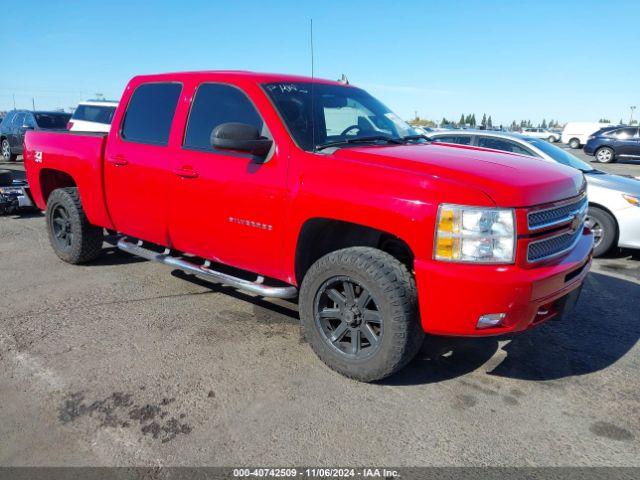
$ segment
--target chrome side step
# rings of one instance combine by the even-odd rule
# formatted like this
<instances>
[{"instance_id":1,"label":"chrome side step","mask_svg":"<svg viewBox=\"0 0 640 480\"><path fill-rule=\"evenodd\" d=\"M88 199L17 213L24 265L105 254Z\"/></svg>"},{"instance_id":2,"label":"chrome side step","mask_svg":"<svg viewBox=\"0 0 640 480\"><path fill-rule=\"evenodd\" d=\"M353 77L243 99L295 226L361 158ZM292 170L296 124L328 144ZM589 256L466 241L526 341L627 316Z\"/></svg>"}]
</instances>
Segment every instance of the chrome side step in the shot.
<instances>
[{"instance_id":1,"label":"chrome side step","mask_svg":"<svg viewBox=\"0 0 640 480\"><path fill-rule=\"evenodd\" d=\"M260 276L254 281L245 280L225 273L216 271L210 268L210 262L208 261L201 265L196 264L183 259L170 255L170 250L168 249L161 253L145 248L142 241L132 242L127 237L123 237L118 240L117 247L121 250L146 259L162 263L187 272L201 276L205 279L224 284L252 293L266 297L281 298L294 298L297 294L297 289L293 286L287 286L279 287L263 285L264 277Z\"/></svg>"}]
</instances>

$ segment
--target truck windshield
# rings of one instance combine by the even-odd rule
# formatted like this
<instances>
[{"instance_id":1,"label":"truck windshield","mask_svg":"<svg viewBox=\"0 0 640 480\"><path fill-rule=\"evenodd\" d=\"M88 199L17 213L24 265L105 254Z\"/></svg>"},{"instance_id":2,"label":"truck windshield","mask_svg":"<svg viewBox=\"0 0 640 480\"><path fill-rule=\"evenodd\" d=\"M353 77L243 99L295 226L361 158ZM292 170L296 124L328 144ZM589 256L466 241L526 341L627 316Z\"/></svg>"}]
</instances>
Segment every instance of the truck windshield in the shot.
<instances>
[{"instance_id":1,"label":"truck windshield","mask_svg":"<svg viewBox=\"0 0 640 480\"><path fill-rule=\"evenodd\" d=\"M407 137L420 134L380 102L363 90L354 87L330 84L314 83L298 82L292 83L265 83L264 88L297 144L304 150L311 151L333 144L361 144L368 141L374 143L388 139L392 143L399 143ZM312 122L312 105L314 113Z\"/></svg>"}]
</instances>

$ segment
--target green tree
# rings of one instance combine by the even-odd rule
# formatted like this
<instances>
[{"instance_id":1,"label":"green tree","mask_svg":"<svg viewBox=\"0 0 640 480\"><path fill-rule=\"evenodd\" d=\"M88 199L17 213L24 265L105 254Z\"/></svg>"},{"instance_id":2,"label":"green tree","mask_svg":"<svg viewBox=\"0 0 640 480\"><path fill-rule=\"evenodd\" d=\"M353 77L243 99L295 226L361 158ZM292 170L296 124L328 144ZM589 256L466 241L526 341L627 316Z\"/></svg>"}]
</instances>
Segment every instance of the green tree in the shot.
<instances>
[{"instance_id":1,"label":"green tree","mask_svg":"<svg viewBox=\"0 0 640 480\"><path fill-rule=\"evenodd\" d=\"M481 122L481 126L486 128L487 124L487 119L486 114L483 114L483 116Z\"/></svg>"},{"instance_id":2,"label":"green tree","mask_svg":"<svg viewBox=\"0 0 640 480\"><path fill-rule=\"evenodd\" d=\"M491 115L490 114L487 120L487 126L488 128L492 128L493 127Z\"/></svg>"},{"instance_id":3,"label":"green tree","mask_svg":"<svg viewBox=\"0 0 640 480\"><path fill-rule=\"evenodd\" d=\"M465 124L465 118L464 114L461 114L461 116L459 122L459 126L464 126Z\"/></svg>"},{"instance_id":4,"label":"green tree","mask_svg":"<svg viewBox=\"0 0 640 480\"><path fill-rule=\"evenodd\" d=\"M513 120L511 126L511 130L517 130L518 126L515 120Z\"/></svg>"},{"instance_id":5,"label":"green tree","mask_svg":"<svg viewBox=\"0 0 640 480\"><path fill-rule=\"evenodd\" d=\"M547 124L546 119L543 119L541 126L541 128L547 129L545 128L547 128Z\"/></svg>"},{"instance_id":6,"label":"green tree","mask_svg":"<svg viewBox=\"0 0 640 480\"><path fill-rule=\"evenodd\" d=\"M471 122L469 122L472 127L475 127L476 125L476 121L475 114L472 114L470 121Z\"/></svg>"}]
</instances>

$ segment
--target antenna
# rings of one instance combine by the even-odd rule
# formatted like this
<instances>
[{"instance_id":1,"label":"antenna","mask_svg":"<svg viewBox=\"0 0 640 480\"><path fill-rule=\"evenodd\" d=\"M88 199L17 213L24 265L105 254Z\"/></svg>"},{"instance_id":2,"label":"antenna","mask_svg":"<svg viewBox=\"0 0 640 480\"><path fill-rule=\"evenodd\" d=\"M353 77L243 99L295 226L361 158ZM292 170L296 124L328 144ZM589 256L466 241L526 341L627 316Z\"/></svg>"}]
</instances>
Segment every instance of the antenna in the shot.
<instances>
[{"instance_id":1,"label":"antenna","mask_svg":"<svg viewBox=\"0 0 640 480\"><path fill-rule=\"evenodd\" d=\"M314 56L313 33L313 20L311 17L310 22L310 39L311 61L311 79L312 79L310 91L311 91L311 119L312 141L312 148L314 152L316 151L315 136L315 119L314 96Z\"/></svg>"}]
</instances>

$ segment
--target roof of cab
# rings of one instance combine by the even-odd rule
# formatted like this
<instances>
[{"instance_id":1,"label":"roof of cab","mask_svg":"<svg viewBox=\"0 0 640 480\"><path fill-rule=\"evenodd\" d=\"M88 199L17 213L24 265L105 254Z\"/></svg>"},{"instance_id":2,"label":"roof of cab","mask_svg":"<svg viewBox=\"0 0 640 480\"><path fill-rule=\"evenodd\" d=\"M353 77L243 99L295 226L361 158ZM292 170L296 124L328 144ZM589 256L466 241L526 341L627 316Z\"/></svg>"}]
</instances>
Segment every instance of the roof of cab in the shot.
<instances>
[{"instance_id":1,"label":"roof of cab","mask_svg":"<svg viewBox=\"0 0 640 480\"><path fill-rule=\"evenodd\" d=\"M232 81L235 80L246 80L258 83L285 82L311 82L346 86L341 82L304 76L272 73L265 73L235 70L211 70L209 71L198 71L174 72L136 76L132 79L138 82L157 81L178 81L186 79L191 79L204 80L211 79Z\"/></svg>"}]
</instances>

